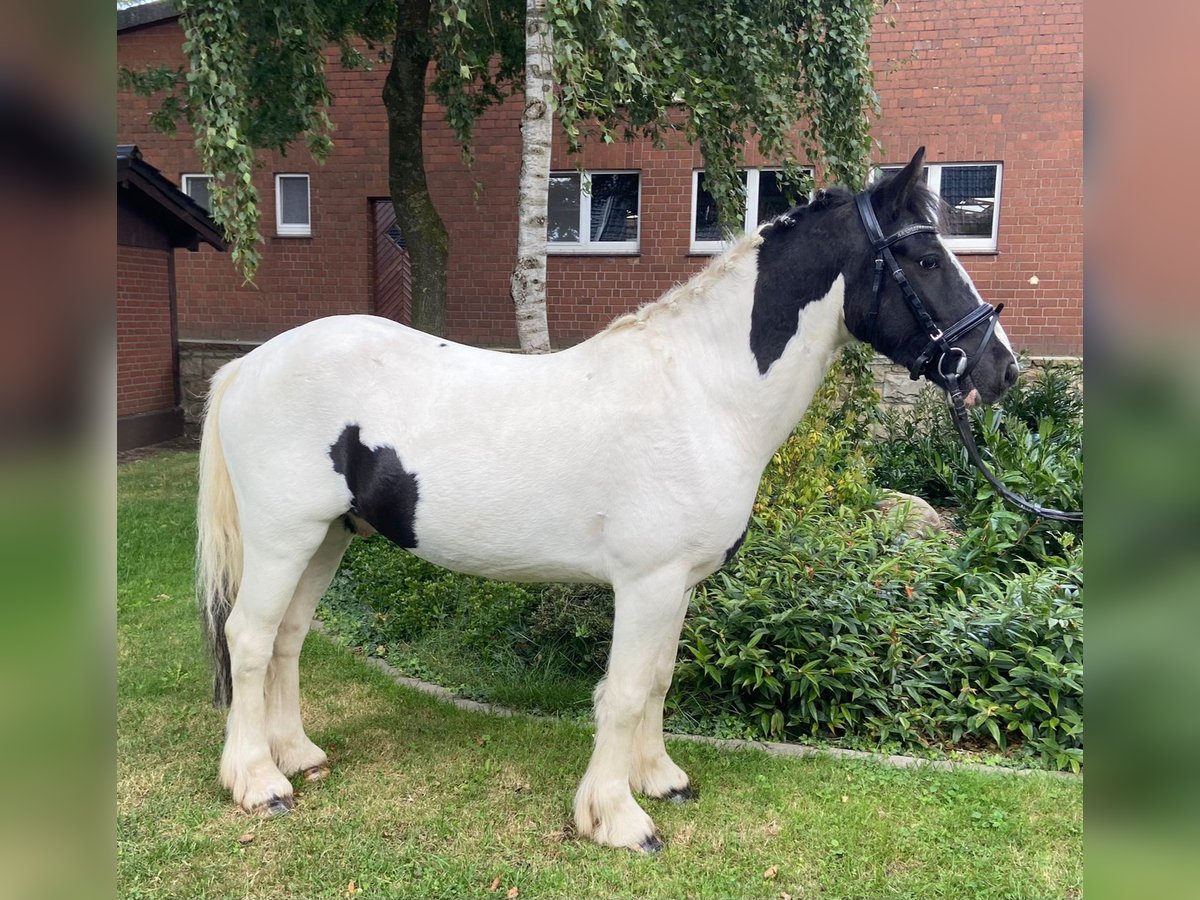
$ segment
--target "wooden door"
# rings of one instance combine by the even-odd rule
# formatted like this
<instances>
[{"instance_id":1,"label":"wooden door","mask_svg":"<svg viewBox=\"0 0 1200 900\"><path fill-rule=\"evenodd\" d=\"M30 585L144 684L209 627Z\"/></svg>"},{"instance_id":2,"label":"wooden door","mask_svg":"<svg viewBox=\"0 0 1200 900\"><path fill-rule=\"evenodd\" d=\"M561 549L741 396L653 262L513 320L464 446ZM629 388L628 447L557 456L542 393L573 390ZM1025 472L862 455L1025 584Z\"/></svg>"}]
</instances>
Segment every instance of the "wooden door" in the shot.
<instances>
[{"instance_id":1,"label":"wooden door","mask_svg":"<svg viewBox=\"0 0 1200 900\"><path fill-rule=\"evenodd\" d=\"M392 202L388 200L372 200L373 236L373 264L374 274L372 304L372 313L392 319L406 325L411 325L412 313L412 285L410 261L405 242L397 223Z\"/></svg>"}]
</instances>

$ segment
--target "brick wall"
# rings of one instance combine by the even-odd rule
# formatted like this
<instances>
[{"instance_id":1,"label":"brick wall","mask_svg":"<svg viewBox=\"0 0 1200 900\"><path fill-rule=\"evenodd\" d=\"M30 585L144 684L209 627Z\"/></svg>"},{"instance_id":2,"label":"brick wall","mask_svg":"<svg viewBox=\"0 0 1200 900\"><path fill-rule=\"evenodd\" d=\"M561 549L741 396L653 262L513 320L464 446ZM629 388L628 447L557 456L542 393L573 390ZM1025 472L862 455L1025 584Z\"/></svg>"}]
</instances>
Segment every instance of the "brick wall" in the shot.
<instances>
[{"instance_id":1,"label":"brick wall","mask_svg":"<svg viewBox=\"0 0 1200 900\"><path fill-rule=\"evenodd\" d=\"M883 146L878 163L904 162L922 142L932 162L1002 162L1004 166L998 253L960 257L986 298L1007 303L1004 324L1017 348L1040 354L1079 354L1082 349L1082 4L1045 1L1003 5L972 0L924 0L886 8L896 27L877 22L873 56L883 112L873 132ZM259 340L320 315L370 311L370 199L386 196L386 128L380 97L385 71L343 73L331 56L329 71L337 145L331 161L318 168L300 146L284 157L262 153L258 177L267 241L256 286L243 286L226 253L181 254L178 263L179 335L186 338ZM477 126L474 167L466 167L438 109L431 103L426 112L426 154L431 193L451 232L447 309L450 338L482 346L515 345L507 278L515 252L520 103L512 102L487 114ZM587 338L613 318L699 271L708 258L689 254L691 171L702 164L698 153L677 139L661 151L642 143L588 147L583 161L590 168L634 169L641 172L641 247L637 256L551 256L547 270L551 338L559 348ZM148 126L149 101L122 93L118 109L118 137L140 145L147 159L171 177L200 170L188 133L166 138ZM311 176L313 237L274 237L274 173L307 171ZM173 21L119 35L119 63L179 62L180 30ZM556 138L553 166L572 168L561 139ZM748 165L762 162L749 151Z\"/></svg>"},{"instance_id":2,"label":"brick wall","mask_svg":"<svg viewBox=\"0 0 1200 900\"><path fill-rule=\"evenodd\" d=\"M894 29L876 25L872 56L884 114L874 132L883 145L883 162L905 162L917 144L926 144L929 162L1000 162L1004 163L998 254L961 256L962 261L986 299L1007 304L1002 320L1016 347L1040 354L1082 354L1083 185L1082 2L1042 0L1004 4L979 0L923 0L884 8L897 21Z\"/></svg>"},{"instance_id":3,"label":"brick wall","mask_svg":"<svg viewBox=\"0 0 1200 900\"><path fill-rule=\"evenodd\" d=\"M175 407L175 395L169 297L169 251L123 246L118 248L117 319L118 372L117 377L118 417L169 410Z\"/></svg>"}]
</instances>

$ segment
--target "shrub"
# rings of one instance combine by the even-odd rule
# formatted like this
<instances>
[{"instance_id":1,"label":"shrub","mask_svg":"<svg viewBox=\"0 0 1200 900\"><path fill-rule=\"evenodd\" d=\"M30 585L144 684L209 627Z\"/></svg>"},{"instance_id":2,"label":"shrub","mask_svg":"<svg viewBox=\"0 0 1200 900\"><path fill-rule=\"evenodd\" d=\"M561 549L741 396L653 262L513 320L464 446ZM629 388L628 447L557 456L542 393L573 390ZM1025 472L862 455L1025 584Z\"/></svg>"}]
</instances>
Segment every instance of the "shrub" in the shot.
<instances>
[{"instance_id":1,"label":"shrub","mask_svg":"<svg viewBox=\"0 0 1200 900\"><path fill-rule=\"evenodd\" d=\"M878 484L919 495L935 505L955 507L965 534L962 545L974 548L976 567L1009 574L1021 572L1025 561L1057 565L1083 534L1081 525L1036 518L1009 507L971 464L958 437L941 392L932 388L925 390L911 410L883 415L883 439L874 444L874 479ZM1010 489L1044 505L1066 510L1082 509L1082 403L1073 370L1052 367L1020 382L998 407L970 411L977 442L984 461Z\"/></svg>"},{"instance_id":2,"label":"shrub","mask_svg":"<svg viewBox=\"0 0 1200 900\"><path fill-rule=\"evenodd\" d=\"M826 510L826 514L795 518L785 530L756 532L734 566L697 588L684 633L672 704L676 712L701 722L740 720L748 737L782 739L855 736L879 743L946 745L967 739L1007 747L1060 768L1077 767L1082 760L1082 704L1081 558L1008 579L963 569L963 557L945 536L914 538L903 533L898 516Z\"/></svg>"},{"instance_id":3,"label":"shrub","mask_svg":"<svg viewBox=\"0 0 1200 900\"><path fill-rule=\"evenodd\" d=\"M863 508L872 505L876 494L871 482L871 468L868 452L871 426L877 420L879 397L874 388L870 365L871 353L869 346L856 344L846 348L819 388L805 416L766 467L754 508L758 526L773 529L783 526L785 512L820 504Z\"/></svg>"},{"instance_id":4,"label":"shrub","mask_svg":"<svg viewBox=\"0 0 1200 900\"><path fill-rule=\"evenodd\" d=\"M422 560L391 545L385 538L377 536L364 541L356 541L347 553L343 566L325 599L324 619L337 624L342 635L353 643L370 647L410 642L435 629L452 629L463 648L486 656L511 643L522 619L539 602L536 593L526 586L499 582L458 574ZM357 620L357 626L349 627L349 620Z\"/></svg>"},{"instance_id":5,"label":"shrub","mask_svg":"<svg viewBox=\"0 0 1200 900\"><path fill-rule=\"evenodd\" d=\"M585 584L547 584L537 588L537 601L530 609L522 624L527 639L518 644L517 649L524 656L538 662L550 654L557 655L561 661L579 672L599 676L606 666L610 647L613 622L613 592L609 586Z\"/></svg>"}]
</instances>

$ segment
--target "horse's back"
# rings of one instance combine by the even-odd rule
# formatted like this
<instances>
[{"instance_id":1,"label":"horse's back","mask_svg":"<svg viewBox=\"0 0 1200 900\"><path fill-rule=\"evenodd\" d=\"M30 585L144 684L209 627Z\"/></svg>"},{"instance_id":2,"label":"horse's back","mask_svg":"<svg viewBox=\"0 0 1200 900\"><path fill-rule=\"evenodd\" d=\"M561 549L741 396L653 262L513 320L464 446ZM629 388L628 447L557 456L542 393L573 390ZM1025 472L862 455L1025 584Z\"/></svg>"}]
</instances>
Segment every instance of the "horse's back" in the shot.
<instances>
[{"instance_id":1,"label":"horse's back","mask_svg":"<svg viewBox=\"0 0 1200 900\"><path fill-rule=\"evenodd\" d=\"M700 438L687 427L700 422L658 373L669 364L624 356L619 342L593 341L559 353L536 356L481 350L417 332L390 321L366 316L345 316L315 321L286 333L246 355L227 394L221 424L230 464L250 473L242 493L257 492L247 504L270 506L276 523L306 517L330 519L365 505L354 472L369 472L388 488L379 517L395 527L387 536L433 562L471 573L530 580L607 580L614 569L676 553L686 544L700 557L724 551L743 527L754 486L712 480L706 463L720 434Z\"/></svg>"},{"instance_id":2,"label":"horse's back","mask_svg":"<svg viewBox=\"0 0 1200 900\"><path fill-rule=\"evenodd\" d=\"M587 375L575 376L565 353L535 357L469 348L371 316L342 316L314 321L278 336L242 358L221 410L221 434L234 475L249 506L271 505L274 521L300 516L335 518L355 500L344 470L351 455L376 468L385 457L395 469L390 481L408 480L414 487L410 550L460 570L522 578L601 578L592 559L598 535L593 506L611 483L604 459L605 445L586 393ZM564 549L554 560L553 544Z\"/></svg>"}]
</instances>

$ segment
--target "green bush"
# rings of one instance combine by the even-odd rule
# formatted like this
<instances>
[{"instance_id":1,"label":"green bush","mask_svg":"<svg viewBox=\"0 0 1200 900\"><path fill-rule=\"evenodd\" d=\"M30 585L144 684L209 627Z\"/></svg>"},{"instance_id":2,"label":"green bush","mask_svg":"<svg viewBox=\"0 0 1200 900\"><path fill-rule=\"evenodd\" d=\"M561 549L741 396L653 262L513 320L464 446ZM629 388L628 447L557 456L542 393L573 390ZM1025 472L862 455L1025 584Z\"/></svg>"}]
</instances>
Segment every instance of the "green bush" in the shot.
<instances>
[{"instance_id":1,"label":"green bush","mask_svg":"<svg viewBox=\"0 0 1200 900\"><path fill-rule=\"evenodd\" d=\"M969 462L940 391L930 388L923 392L912 410L883 415L883 438L874 443L874 481L880 485L918 495L937 506L953 507L965 532L963 544L975 549L975 564L980 568L1012 574L1023 570L1024 562L1056 565L1081 536L1083 526L1036 518L1011 508ZM1042 370L1034 377L1025 376L998 407L970 411L976 440L985 463L1012 490L1046 506L1067 510L1082 510L1082 398L1076 384L1078 371L1063 367Z\"/></svg>"},{"instance_id":2,"label":"green bush","mask_svg":"<svg viewBox=\"0 0 1200 900\"><path fill-rule=\"evenodd\" d=\"M462 649L488 656L512 645L527 612L538 607L538 594L528 586L499 582L458 574L424 561L391 545L386 539L379 536L353 543L324 602L323 615L349 642L371 648L412 642L431 630L453 630Z\"/></svg>"},{"instance_id":3,"label":"green bush","mask_svg":"<svg viewBox=\"0 0 1200 900\"><path fill-rule=\"evenodd\" d=\"M613 592L609 586L585 584L546 584L535 589L538 598L522 622L522 633L527 639L518 643L516 648L521 655L534 661L541 661L551 654L579 673L599 675L605 669L610 648L613 620Z\"/></svg>"},{"instance_id":4,"label":"green bush","mask_svg":"<svg viewBox=\"0 0 1200 900\"><path fill-rule=\"evenodd\" d=\"M1041 568L1009 579L966 570L962 552L945 536L914 538L905 534L897 517L843 510L795 518L785 531L757 530L734 565L697 588L685 628L672 703L676 714L703 723L739 721L746 737L778 739L855 737L880 744L943 746L968 742L994 745L1059 768L1078 767L1082 759L1082 664L1081 555L1073 556L1065 566Z\"/></svg>"},{"instance_id":5,"label":"green bush","mask_svg":"<svg viewBox=\"0 0 1200 900\"><path fill-rule=\"evenodd\" d=\"M878 417L879 396L874 387L870 364L872 358L869 346L856 344L847 347L818 390L804 418L772 458L765 471L754 509L759 526L771 529L782 527L785 511L805 508L815 504L831 504L835 506L869 507L876 497L868 454L871 427Z\"/></svg>"}]
</instances>

